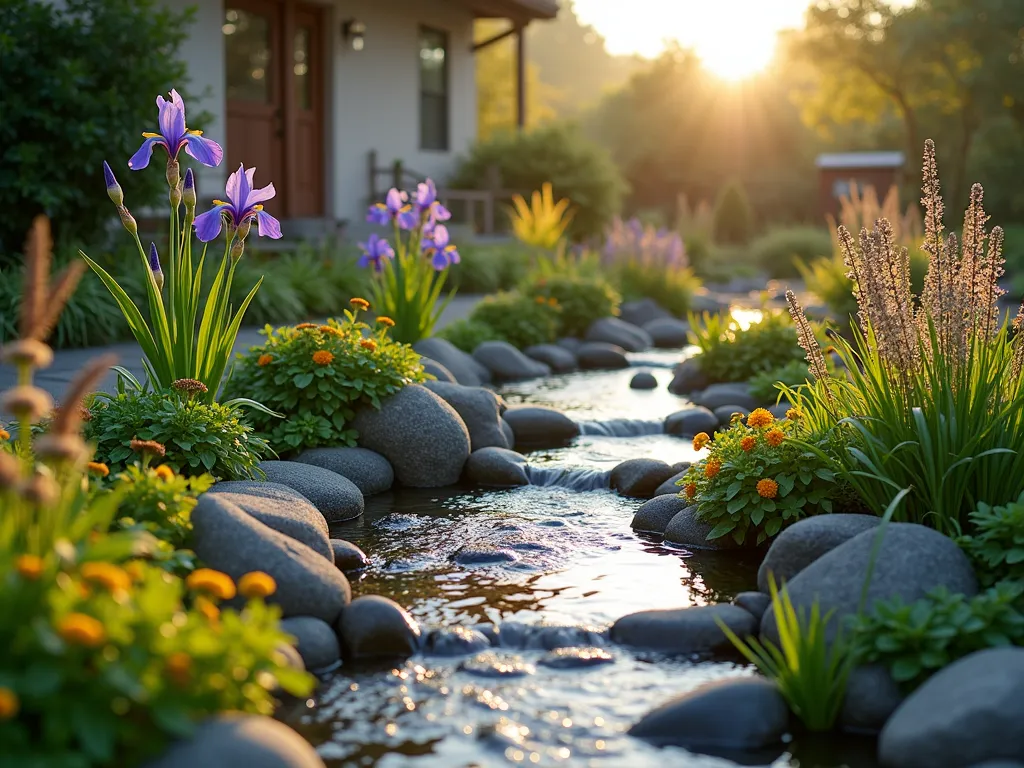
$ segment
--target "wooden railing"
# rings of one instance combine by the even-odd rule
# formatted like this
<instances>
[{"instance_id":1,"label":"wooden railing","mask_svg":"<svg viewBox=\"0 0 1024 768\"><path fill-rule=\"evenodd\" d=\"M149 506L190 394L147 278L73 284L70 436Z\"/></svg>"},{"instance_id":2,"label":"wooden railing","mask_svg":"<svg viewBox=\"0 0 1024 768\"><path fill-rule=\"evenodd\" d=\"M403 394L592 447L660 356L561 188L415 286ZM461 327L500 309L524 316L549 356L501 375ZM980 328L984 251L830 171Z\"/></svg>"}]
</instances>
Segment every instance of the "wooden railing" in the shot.
<instances>
[{"instance_id":1,"label":"wooden railing","mask_svg":"<svg viewBox=\"0 0 1024 768\"><path fill-rule=\"evenodd\" d=\"M494 166L487 171L484 189L460 189L445 187L438 187L438 198L444 206L453 212L453 220L457 223L472 225L477 234L492 235L505 230L495 213L500 205L508 205L515 194L524 194L519 190L505 189L501 183L500 171ZM395 160L390 165L382 166L378 164L378 156L375 150L368 152L368 204L381 201L389 188L412 189L419 183L425 180L426 176L406 167L401 160Z\"/></svg>"}]
</instances>

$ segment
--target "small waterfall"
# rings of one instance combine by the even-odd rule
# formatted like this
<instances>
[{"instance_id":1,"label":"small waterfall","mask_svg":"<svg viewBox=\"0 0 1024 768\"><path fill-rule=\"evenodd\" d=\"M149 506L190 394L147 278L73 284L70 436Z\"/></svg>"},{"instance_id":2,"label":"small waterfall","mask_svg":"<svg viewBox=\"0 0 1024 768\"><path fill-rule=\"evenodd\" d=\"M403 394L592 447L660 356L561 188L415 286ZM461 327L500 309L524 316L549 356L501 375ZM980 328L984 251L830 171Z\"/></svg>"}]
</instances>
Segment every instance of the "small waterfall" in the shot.
<instances>
[{"instance_id":1,"label":"small waterfall","mask_svg":"<svg viewBox=\"0 0 1024 768\"><path fill-rule=\"evenodd\" d=\"M678 359L670 361L666 360L645 359L640 357L629 357L630 368L642 367L667 370L675 368L679 363Z\"/></svg>"},{"instance_id":2,"label":"small waterfall","mask_svg":"<svg viewBox=\"0 0 1024 768\"><path fill-rule=\"evenodd\" d=\"M587 491L608 489L610 485L610 472L592 469L555 467L527 464L525 468L530 485L549 487L562 487L575 491Z\"/></svg>"},{"instance_id":3,"label":"small waterfall","mask_svg":"<svg viewBox=\"0 0 1024 768\"><path fill-rule=\"evenodd\" d=\"M594 422L579 422L580 435L587 436L624 437L634 437L659 434L664 433L664 420L615 419L606 421Z\"/></svg>"}]
</instances>

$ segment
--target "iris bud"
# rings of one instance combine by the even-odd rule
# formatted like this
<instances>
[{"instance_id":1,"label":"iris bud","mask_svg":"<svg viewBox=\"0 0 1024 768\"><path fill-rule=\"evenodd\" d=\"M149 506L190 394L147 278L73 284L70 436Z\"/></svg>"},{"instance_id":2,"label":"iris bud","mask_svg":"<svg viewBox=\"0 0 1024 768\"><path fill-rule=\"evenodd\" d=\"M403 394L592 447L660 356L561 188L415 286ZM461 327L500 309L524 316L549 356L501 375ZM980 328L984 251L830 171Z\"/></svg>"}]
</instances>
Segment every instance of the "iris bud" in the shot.
<instances>
[{"instance_id":1,"label":"iris bud","mask_svg":"<svg viewBox=\"0 0 1024 768\"><path fill-rule=\"evenodd\" d=\"M190 168L186 170L184 181L183 200L187 210L191 212L195 209L197 202L197 198L193 170Z\"/></svg>"},{"instance_id":2,"label":"iris bud","mask_svg":"<svg viewBox=\"0 0 1024 768\"><path fill-rule=\"evenodd\" d=\"M104 160L103 165L103 170L106 188L108 196L115 205L119 207L123 206L123 192L116 179L108 163Z\"/></svg>"},{"instance_id":3,"label":"iris bud","mask_svg":"<svg viewBox=\"0 0 1024 768\"><path fill-rule=\"evenodd\" d=\"M164 283L164 275L162 271L157 250L155 243L151 243L148 258L150 268L159 291L162 290Z\"/></svg>"},{"instance_id":4,"label":"iris bud","mask_svg":"<svg viewBox=\"0 0 1024 768\"><path fill-rule=\"evenodd\" d=\"M137 234L137 223L126 207L122 205L118 207L118 211L122 224L129 233L133 234Z\"/></svg>"}]
</instances>

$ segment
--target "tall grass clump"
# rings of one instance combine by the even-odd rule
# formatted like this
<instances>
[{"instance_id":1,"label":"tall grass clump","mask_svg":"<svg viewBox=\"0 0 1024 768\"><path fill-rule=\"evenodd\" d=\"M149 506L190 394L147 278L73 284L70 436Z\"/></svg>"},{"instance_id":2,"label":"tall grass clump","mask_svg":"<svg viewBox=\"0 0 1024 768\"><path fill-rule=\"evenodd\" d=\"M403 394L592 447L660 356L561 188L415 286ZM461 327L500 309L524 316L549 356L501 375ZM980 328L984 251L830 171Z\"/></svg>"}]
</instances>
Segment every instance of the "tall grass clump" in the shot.
<instances>
[{"instance_id":1,"label":"tall grass clump","mask_svg":"<svg viewBox=\"0 0 1024 768\"><path fill-rule=\"evenodd\" d=\"M1003 235L999 226L987 231L982 186L974 184L960 237L945 232L934 145L929 139L924 150L922 203L926 217L923 250L930 260L921 296L912 294L908 248L897 244L891 222L881 217L870 231L863 227L857 242L845 226L838 228L838 239L860 312L852 343L837 340L838 351L849 369L849 380L835 381L819 374L817 363L823 356L792 293L786 295L817 383L791 395L810 419L833 428L856 430L856 443L840 455L837 469L873 509L883 509L900 489L911 489L897 520L921 523L954 535L969 527L968 515L982 501L996 506L1016 499L1024 489L1024 333L1024 305L1014 322L1017 338L998 316Z\"/></svg>"}]
</instances>

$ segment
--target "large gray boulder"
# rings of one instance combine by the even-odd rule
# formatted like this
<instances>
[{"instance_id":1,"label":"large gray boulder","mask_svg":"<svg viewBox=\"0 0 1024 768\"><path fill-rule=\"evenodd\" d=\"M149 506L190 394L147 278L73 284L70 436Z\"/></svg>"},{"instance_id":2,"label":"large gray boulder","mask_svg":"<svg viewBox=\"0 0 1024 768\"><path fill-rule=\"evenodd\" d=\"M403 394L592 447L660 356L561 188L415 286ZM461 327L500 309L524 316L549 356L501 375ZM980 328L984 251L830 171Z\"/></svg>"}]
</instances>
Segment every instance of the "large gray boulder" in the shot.
<instances>
[{"instance_id":1,"label":"large gray boulder","mask_svg":"<svg viewBox=\"0 0 1024 768\"><path fill-rule=\"evenodd\" d=\"M683 462L686 466L682 470L678 470L676 466L672 468L677 471L673 476L669 478L658 487L655 491L655 497L667 494L677 494L683 491L682 486L678 485L677 482L683 480L690 466L690 462Z\"/></svg>"},{"instance_id":2,"label":"large gray boulder","mask_svg":"<svg viewBox=\"0 0 1024 768\"><path fill-rule=\"evenodd\" d=\"M653 343L649 334L641 328L615 317L606 317L594 321L585 334L585 341L592 342L601 342L618 346L628 351L635 352L642 351L651 347Z\"/></svg>"},{"instance_id":3,"label":"large gray boulder","mask_svg":"<svg viewBox=\"0 0 1024 768\"><path fill-rule=\"evenodd\" d=\"M456 347L446 340L436 337L431 337L417 342L413 345L414 350L421 355L439 363L453 375L458 383L467 386L480 386L491 382L490 372L475 360L472 356Z\"/></svg>"},{"instance_id":4,"label":"large gray boulder","mask_svg":"<svg viewBox=\"0 0 1024 768\"><path fill-rule=\"evenodd\" d=\"M456 410L469 431L472 450L490 447L509 448L500 424L501 404L497 395L490 390L480 387L467 387L457 384L438 382L426 382L424 386L439 396Z\"/></svg>"},{"instance_id":5,"label":"large gray boulder","mask_svg":"<svg viewBox=\"0 0 1024 768\"><path fill-rule=\"evenodd\" d=\"M638 299L621 303L619 316L625 322L638 327L643 327L653 321L661 319L673 319L671 314L650 298Z\"/></svg>"},{"instance_id":6,"label":"large gray boulder","mask_svg":"<svg viewBox=\"0 0 1024 768\"><path fill-rule=\"evenodd\" d=\"M474 359L489 370L494 380L498 382L504 382L524 380L545 376L551 373L551 369L546 365L528 357L508 342L502 341L487 341L479 345L473 352Z\"/></svg>"},{"instance_id":7,"label":"large gray boulder","mask_svg":"<svg viewBox=\"0 0 1024 768\"><path fill-rule=\"evenodd\" d=\"M296 646L306 669L312 672L319 672L333 667L340 662L340 649L337 636L331 625L317 618L306 616L298 616L281 619L281 630L296 639Z\"/></svg>"},{"instance_id":8,"label":"large gray boulder","mask_svg":"<svg viewBox=\"0 0 1024 768\"><path fill-rule=\"evenodd\" d=\"M688 344L689 323L672 317L668 317L653 320L643 325L643 330L649 334L655 347L662 348L681 348Z\"/></svg>"},{"instance_id":9,"label":"large gray boulder","mask_svg":"<svg viewBox=\"0 0 1024 768\"><path fill-rule=\"evenodd\" d=\"M917 524L895 523L887 525L883 540L877 551L871 580L867 590L865 610L870 610L875 601L899 596L906 604L922 598L931 590L943 586L952 592L973 596L978 590L977 581L969 560L955 542L932 529ZM808 611L816 599L823 614L836 611L826 631L832 637L846 617L857 613L878 531L871 527L813 561L788 582L786 589L797 611ZM779 641L774 615L765 615L761 630L761 635L775 643Z\"/></svg>"},{"instance_id":10,"label":"large gray boulder","mask_svg":"<svg viewBox=\"0 0 1024 768\"><path fill-rule=\"evenodd\" d=\"M677 609L640 611L620 618L611 627L610 636L613 641L630 647L676 655L731 653L736 650L715 620L719 619L741 639L757 632L758 622L750 613L742 608L726 603Z\"/></svg>"},{"instance_id":11,"label":"large gray boulder","mask_svg":"<svg viewBox=\"0 0 1024 768\"><path fill-rule=\"evenodd\" d=\"M880 518L869 515L843 514L830 514L809 517L799 521L785 529L776 537L758 570L758 590L769 592L769 574L773 572L777 586L788 582L802 570L823 555L857 535L879 525Z\"/></svg>"},{"instance_id":12,"label":"large gray boulder","mask_svg":"<svg viewBox=\"0 0 1024 768\"><path fill-rule=\"evenodd\" d=\"M434 376L437 381L441 381L453 383L458 383L456 377L444 366L438 362L422 356L420 361L425 373L429 375Z\"/></svg>"},{"instance_id":13,"label":"large gray boulder","mask_svg":"<svg viewBox=\"0 0 1024 768\"><path fill-rule=\"evenodd\" d=\"M162 756L146 764L145 768L225 768L229 766L244 766L248 768L324 768L324 763L312 746L292 729L279 721L267 716L222 713L211 717L198 724L191 736L173 743Z\"/></svg>"},{"instance_id":14,"label":"large gray boulder","mask_svg":"<svg viewBox=\"0 0 1024 768\"><path fill-rule=\"evenodd\" d=\"M441 487L457 483L470 452L470 436L466 426L456 411L437 395L422 386L410 385L383 401L379 410L368 407L357 412L353 425L358 432L360 445L383 455L390 463L400 484L411 487L424 488Z\"/></svg>"},{"instance_id":15,"label":"large gray boulder","mask_svg":"<svg viewBox=\"0 0 1024 768\"><path fill-rule=\"evenodd\" d=\"M630 364L623 348L614 344L603 342L586 342L580 346L577 355L579 367L584 370L615 370L628 368Z\"/></svg>"},{"instance_id":16,"label":"large gray boulder","mask_svg":"<svg viewBox=\"0 0 1024 768\"><path fill-rule=\"evenodd\" d=\"M351 481L339 474L315 465L290 461L263 461L258 466L265 473L268 480L294 489L310 500L321 513L329 524L357 518L364 513L364 499L358 487Z\"/></svg>"},{"instance_id":17,"label":"large gray boulder","mask_svg":"<svg viewBox=\"0 0 1024 768\"><path fill-rule=\"evenodd\" d=\"M732 537L728 535L709 540L708 537L714 525L697 520L697 505L686 507L670 520L664 532L664 540L669 543L684 547L691 550L728 550L740 548Z\"/></svg>"},{"instance_id":18,"label":"large gray boulder","mask_svg":"<svg viewBox=\"0 0 1024 768\"><path fill-rule=\"evenodd\" d=\"M666 480L674 474L673 468L665 462L655 459L642 458L623 461L612 469L610 479L612 488L621 495L637 498L651 498L658 487Z\"/></svg>"},{"instance_id":19,"label":"large gray boulder","mask_svg":"<svg viewBox=\"0 0 1024 768\"><path fill-rule=\"evenodd\" d=\"M721 383L711 384L706 387L698 394L690 395L693 403L713 411L717 408L725 405L740 406L742 410L748 412L757 407L760 403L750 395L749 385L744 382L737 383Z\"/></svg>"},{"instance_id":20,"label":"large gray boulder","mask_svg":"<svg viewBox=\"0 0 1024 768\"><path fill-rule=\"evenodd\" d=\"M878 664L873 664L854 668L848 679L843 705L839 718L839 723L844 730L861 733L878 733L904 699L904 695L885 666Z\"/></svg>"},{"instance_id":21,"label":"large gray boulder","mask_svg":"<svg viewBox=\"0 0 1024 768\"><path fill-rule=\"evenodd\" d=\"M648 713L628 731L630 735L661 746L673 745L696 751L730 751L752 750L780 743L789 726L789 708L776 685L759 676L720 680L709 683L675 698Z\"/></svg>"},{"instance_id":22,"label":"large gray boulder","mask_svg":"<svg viewBox=\"0 0 1024 768\"><path fill-rule=\"evenodd\" d=\"M357 598L343 612L337 627L344 657L349 660L372 658L406 658L414 654L419 648L421 632L418 624L400 605L385 597L371 595Z\"/></svg>"},{"instance_id":23,"label":"large gray boulder","mask_svg":"<svg viewBox=\"0 0 1024 768\"><path fill-rule=\"evenodd\" d=\"M228 574L236 581L248 572L261 571L268 573L276 582L276 591L266 601L282 606L282 616L313 616L332 624L351 599L350 587L346 578L332 563L303 544L272 529L248 515L236 505L216 494L202 494L192 512L194 549L200 560L210 567Z\"/></svg>"},{"instance_id":24,"label":"large gray boulder","mask_svg":"<svg viewBox=\"0 0 1024 768\"><path fill-rule=\"evenodd\" d=\"M579 435L579 425L557 410L541 406L519 406L509 408L503 415L503 419L509 424L515 436L515 447L532 449L563 446Z\"/></svg>"},{"instance_id":25,"label":"large gray boulder","mask_svg":"<svg viewBox=\"0 0 1024 768\"><path fill-rule=\"evenodd\" d=\"M272 482L258 483L250 481L232 481L227 483L216 483L208 492L237 505L242 510L269 527L304 544L328 559L332 559L327 522L322 514L306 499L297 500L292 489ZM240 491L225 490L220 486L229 485L235 487L250 485L262 485L259 496Z\"/></svg>"},{"instance_id":26,"label":"large gray boulder","mask_svg":"<svg viewBox=\"0 0 1024 768\"><path fill-rule=\"evenodd\" d=\"M879 754L881 764L889 768L959 768L993 760L1024 760L1024 730L1020 716L1024 709L1024 648L1006 647L978 651L942 669L908 697L887 722L880 735Z\"/></svg>"},{"instance_id":27,"label":"large gray boulder","mask_svg":"<svg viewBox=\"0 0 1024 768\"><path fill-rule=\"evenodd\" d=\"M361 447L319 447L305 450L294 459L297 462L314 465L341 475L354 483L365 497L388 491L394 483L394 471L387 459L378 453Z\"/></svg>"},{"instance_id":28,"label":"large gray boulder","mask_svg":"<svg viewBox=\"0 0 1024 768\"><path fill-rule=\"evenodd\" d=\"M558 339L554 344L570 352L571 352L575 357L584 342L580 339L575 337L565 337Z\"/></svg>"},{"instance_id":29,"label":"large gray boulder","mask_svg":"<svg viewBox=\"0 0 1024 768\"><path fill-rule=\"evenodd\" d=\"M698 355L687 359L675 367L673 372L674 376L668 387L670 393L678 395L687 395L691 392L702 389L707 386L709 382L708 378L701 369Z\"/></svg>"},{"instance_id":30,"label":"large gray boulder","mask_svg":"<svg viewBox=\"0 0 1024 768\"><path fill-rule=\"evenodd\" d=\"M524 353L530 358L546 365L555 373L568 373L578 369L576 355L564 347L556 344L542 344L525 348Z\"/></svg>"},{"instance_id":31,"label":"large gray boulder","mask_svg":"<svg viewBox=\"0 0 1024 768\"><path fill-rule=\"evenodd\" d=\"M673 493L664 495L658 495L643 504L635 513L631 523L633 529L640 532L663 534L670 521L678 514L688 506L688 502L678 494Z\"/></svg>"},{"instance_id":32,"label":"large gray boulder","mask_svg":"<svg viewBox=\"0 0 1024 768\"><path fill-rule=\"evenodd\" d=\"M700 432L713 433L718 425L718 421L713 412L703 407L691 407L676 412L665 417L664 428L667 434L691 438Z\"/></svg>"},{"instance_id":33,"label":"large gray boulder","mask_svg":"<svg viewBox=\"0 0 1024 768\"><path fill-rule=\"evenodd\" d=\"M509 449L494 447L490 447L472 451L465 467L465 479L474 485L488 487L512 487L528 485L529 481L525 468L526 460L524 456Z\"/></svg>"}]
</instances>

